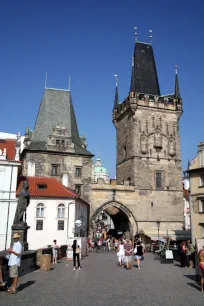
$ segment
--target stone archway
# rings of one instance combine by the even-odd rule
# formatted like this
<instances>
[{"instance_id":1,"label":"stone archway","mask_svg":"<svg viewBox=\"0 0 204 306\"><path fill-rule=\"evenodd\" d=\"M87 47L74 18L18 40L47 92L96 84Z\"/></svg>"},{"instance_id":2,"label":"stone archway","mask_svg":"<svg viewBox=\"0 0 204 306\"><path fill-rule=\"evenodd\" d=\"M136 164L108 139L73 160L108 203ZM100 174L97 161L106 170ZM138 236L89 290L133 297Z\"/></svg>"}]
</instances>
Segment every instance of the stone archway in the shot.
<instances>
[{"instance_id":1,"label":"stone archway","mask_svg":"<svg viewBox=\"0 0 204 306\"><path fill-rule=\"evenodd\" d=\"M138 225L136 220L134 216L130 210L124 205L121 202L114 200L105 203L98 208L96 210L92 215L91 218L91 225L93 230L93 225L99 214L103 211L104 211L110 216L113 221L116 230L121 230L125 232L129 231L132 238L137 232L138 234Z\"/></svg>"}]
</instances>

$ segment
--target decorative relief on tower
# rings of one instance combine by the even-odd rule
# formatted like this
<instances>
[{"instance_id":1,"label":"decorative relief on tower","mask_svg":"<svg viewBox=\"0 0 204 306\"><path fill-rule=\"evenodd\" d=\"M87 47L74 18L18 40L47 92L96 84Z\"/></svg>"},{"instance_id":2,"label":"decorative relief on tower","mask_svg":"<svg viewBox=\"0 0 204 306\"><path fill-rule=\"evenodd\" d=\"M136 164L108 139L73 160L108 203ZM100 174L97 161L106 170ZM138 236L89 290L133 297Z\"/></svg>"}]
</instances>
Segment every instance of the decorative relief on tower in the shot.
<instances>
[{"instance_id":1,"label":"decorative relief on tower","mask_svg":"<svg viewBox=\"0 0 204 306\"><path fill-rule=\"evenodd\" d=\"M175 140L174 139L171 133L169 141L169 155L171 156L175 156L176 154Z\"/></svg>"},{"instance_id":2,"label":"decorative relief on tower","mask_svg":"<svg viewBox=\"0 0 204 306\"><path fill-rule=\"evenodd\" d=\"M141 137L140 144L141 142L141 153L143 154L147 154L148 150L148 142L147 137L144 131L143 130Z\"/></svg>"},{"instance_id":3,"label":"decorative relief on tower","mask_svg":"<svg viewBox=\"0 0 204 306\"><path fill-rule=\"evenodd\" d=\"M64 151L70 151L74 152L74 144L68 134L68 129L66 129L63 125L59 124L53 128L52 132L48 137L47 141L47 145L48 149Z\"/></svg>"},{"instance_id":4,"label":"decorative relief on tower","mask_svg":"<svg viewBox=\"0 0 204 306\"><path fill-rule=\"evenodd\" d=\"M154 133L154 148L158 151L160 151L162 148L162 137L161 130L157 127L159 126L157 126Z\"/></svg>"}]
</instances>

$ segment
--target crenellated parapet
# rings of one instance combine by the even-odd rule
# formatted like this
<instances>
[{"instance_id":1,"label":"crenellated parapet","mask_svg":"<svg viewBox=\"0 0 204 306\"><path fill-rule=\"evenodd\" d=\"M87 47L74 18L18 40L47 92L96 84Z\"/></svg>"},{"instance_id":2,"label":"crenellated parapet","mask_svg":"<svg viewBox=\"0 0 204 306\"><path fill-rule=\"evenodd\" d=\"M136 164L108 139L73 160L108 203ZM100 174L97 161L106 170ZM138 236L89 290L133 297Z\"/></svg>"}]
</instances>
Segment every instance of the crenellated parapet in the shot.
<instances>
[{"instance_id":1,"label":"crenellated parapet","mask_svg":"<svg viewBox=\"0 0 204 306\"><path fill-rule=\"evenodd\" d=\"M135 113L136 109L140 106L143 107L147 107L155 109L164 110L169 110L179 112L183 113L182 112L182 99L180 98L176 98L170 95L171 96L158 96L143 94L142 93L130 92L129 97L126 98L122 103L118 104L117 108L113 108L113 120L121 119L119 118L124 115L127 111L132 111L130 112Z\"/></svg>"}]
</instances>

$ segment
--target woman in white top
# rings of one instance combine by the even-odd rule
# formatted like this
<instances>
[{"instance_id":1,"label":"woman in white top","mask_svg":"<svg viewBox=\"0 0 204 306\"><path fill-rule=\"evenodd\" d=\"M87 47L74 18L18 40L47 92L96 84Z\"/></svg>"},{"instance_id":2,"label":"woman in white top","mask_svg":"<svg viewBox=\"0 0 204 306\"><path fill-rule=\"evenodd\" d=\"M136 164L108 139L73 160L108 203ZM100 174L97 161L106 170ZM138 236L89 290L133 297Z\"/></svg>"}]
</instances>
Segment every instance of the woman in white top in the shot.
<instances>
[{"instance_id":1,"label":"woman in white top","mask_svg":"<svg viewBox=\"0 0 204 306\"><path fill-rule=\"evenodd\" d=\"M121 242L118 246L118 254L117 252L120 267L124 266L124 257L125 253L124 248L124 244L122 240Z\"/></svg>"}]
</instances>

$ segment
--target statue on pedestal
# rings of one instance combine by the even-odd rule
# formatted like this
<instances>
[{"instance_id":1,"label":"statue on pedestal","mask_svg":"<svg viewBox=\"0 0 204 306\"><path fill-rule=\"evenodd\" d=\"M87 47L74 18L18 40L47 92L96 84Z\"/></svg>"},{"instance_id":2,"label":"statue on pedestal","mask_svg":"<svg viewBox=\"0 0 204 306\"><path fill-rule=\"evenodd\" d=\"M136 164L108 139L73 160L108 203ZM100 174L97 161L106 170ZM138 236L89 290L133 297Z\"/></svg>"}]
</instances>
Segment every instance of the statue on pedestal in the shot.
<instances>
[{"instance_id":1,"label":"statue on pedestal","mask_svg":"<svg viewBox=\"0 0 204 306\"><path fill-rule=\"evenodd\" d=\"M25 213L30 201L30 198L28 190L29 186L27 181L24 181L19 194L17 207L15 216L13 224L12 229L13 234L18 234L20 237L20 241L23 246L23 250L26 251L28 250L27 234L27 230L30 228L27 224L26 221L26 217L24 222L24 217Z\"/></svg>"},{"instance_id":2,"label":"statue on pedestal","mask_svg":"<svg viewBox=\"0 0 204 306\"><path fill-rule=\"evenodd\" d=\"M29 189L28 182L26 181L24 181L23 184L22 188L21 188L19 196L18 201L16 212L14 220L14 224L17 225L26 225L26 222L24 222L23 218L30 201L29 198L30 198L29 196L28 187Z\"/></svg>"}]
</instances>

